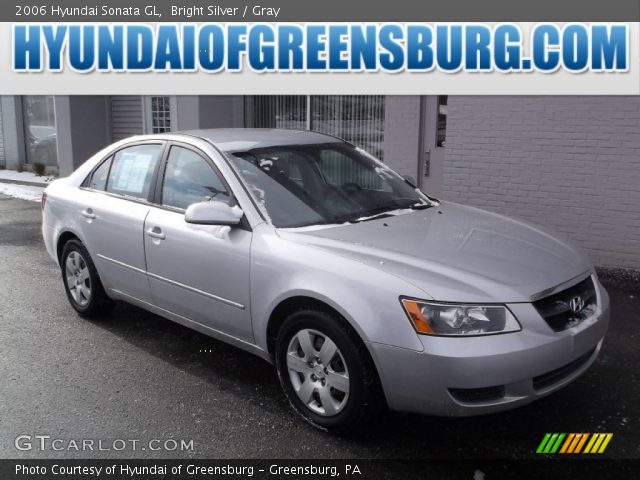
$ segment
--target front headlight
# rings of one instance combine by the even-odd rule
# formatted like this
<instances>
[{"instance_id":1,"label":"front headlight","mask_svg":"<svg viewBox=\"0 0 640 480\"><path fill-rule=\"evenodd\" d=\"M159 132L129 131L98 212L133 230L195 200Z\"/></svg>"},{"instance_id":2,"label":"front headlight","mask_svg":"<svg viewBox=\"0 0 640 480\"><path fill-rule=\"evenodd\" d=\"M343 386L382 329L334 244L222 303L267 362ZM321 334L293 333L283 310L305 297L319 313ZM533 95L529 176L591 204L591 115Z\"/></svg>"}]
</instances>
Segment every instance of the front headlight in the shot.
<instances>
[{"instance_id":1,"label":"front headlight","mask_svg":"<svg viewBox=\"0 0 640 480\"><path fill-rule=\"evenodd\" d=\"M513 332L521 330L521 326L507 307L503 305L480 305L448 304L406 299L400 299L405 311L416 331L420 334L442 336L450 336L481 335Z\"/></svg>"}]
</instances>

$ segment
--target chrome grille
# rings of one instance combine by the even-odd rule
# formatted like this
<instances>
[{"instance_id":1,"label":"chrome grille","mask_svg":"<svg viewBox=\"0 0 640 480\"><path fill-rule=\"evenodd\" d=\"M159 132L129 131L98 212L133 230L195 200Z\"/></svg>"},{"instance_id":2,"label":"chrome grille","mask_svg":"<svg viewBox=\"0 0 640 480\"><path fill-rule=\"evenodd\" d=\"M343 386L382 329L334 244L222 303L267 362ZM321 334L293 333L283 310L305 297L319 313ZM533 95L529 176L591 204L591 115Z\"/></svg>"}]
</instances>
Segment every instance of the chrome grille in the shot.
<instances>
[{"instance_id":1,"label":"chrome grille","mask_svg":"<svg viewBox=\"0 0 640 480\"><path fill-rule=\"evenodd\" d=\"M535 301L533 305L551 328L556 332L565 330L576 325L590 316L594 313L597 306L597 297L594 283L591 277L588 278L575 285L564 290ZM580 298L583 303L582 308L577 311L572 310L572 300Z\"/></svg>"}]
</instances>

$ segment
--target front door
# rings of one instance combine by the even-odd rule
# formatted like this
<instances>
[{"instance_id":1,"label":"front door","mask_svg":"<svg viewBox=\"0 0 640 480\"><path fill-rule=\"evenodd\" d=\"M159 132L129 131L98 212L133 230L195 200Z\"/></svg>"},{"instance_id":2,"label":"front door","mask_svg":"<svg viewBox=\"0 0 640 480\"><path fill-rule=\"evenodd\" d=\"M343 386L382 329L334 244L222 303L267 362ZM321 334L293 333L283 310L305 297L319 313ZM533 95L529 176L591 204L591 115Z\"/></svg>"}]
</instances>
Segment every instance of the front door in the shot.
<instances>
[{"instance_id":1,"label":"front door","mask_svg":"<svg viewBox=\"0 0 640 480\"><path fill-rule=\"evenodd\" d=\"M157 202L162 206L152 207L145 221L144 240L148 273L154 304L161 308L245 341L253 341L250 312L250 250L252 233L242 226L234 227L186 224L183 211L192 203L209 200L229 202L232 197L226 184L213 164L203 153L186 146L172 145L161 169L164 173Z\"/></svg>"}]
</instances>

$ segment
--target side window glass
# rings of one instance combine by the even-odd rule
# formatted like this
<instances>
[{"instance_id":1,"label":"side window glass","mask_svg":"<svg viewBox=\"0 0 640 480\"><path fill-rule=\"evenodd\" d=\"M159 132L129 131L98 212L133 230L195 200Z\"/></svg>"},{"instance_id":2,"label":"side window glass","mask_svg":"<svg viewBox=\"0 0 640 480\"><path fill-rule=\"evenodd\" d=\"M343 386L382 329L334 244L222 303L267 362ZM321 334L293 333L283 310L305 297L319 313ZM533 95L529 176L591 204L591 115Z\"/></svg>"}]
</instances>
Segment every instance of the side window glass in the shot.
<instances>
[{"instance_id":1,"label":"side window glass","mask_svg":"<svg viewBox=\"0 0 640 480\"><path fill-rule=\"evenodd\" d=\"M114 157L106 188L108 192L135 197L143 199L147 198L150 190L153 173L161 154L162 149L162 145L137 145L120 150Z\"/></svg>"},{"instance_id":2,"label":"side window glass","mask_svg":"<svg viewBox=\"0 0 640 480\"><path fill-rule=\"evenodd\" d=\"M181 209L185 209L191 204L212 199L229 203L230 195L221 179L205 159L191 150L173 145L170 151L166 165L162 188L162 205Z\"/></svg>"},{"instance_id":3,"label":"side window glass","mask_svg":"<svg viewBox=\"0 0 640 480\"><path fill-rule=\"evenodd\" d=\"M112 162L112 156L106 160L96 169L94 171L87 185L88 188L96 190L105 190L110 167Z\"/></svg>"}]
</instances>

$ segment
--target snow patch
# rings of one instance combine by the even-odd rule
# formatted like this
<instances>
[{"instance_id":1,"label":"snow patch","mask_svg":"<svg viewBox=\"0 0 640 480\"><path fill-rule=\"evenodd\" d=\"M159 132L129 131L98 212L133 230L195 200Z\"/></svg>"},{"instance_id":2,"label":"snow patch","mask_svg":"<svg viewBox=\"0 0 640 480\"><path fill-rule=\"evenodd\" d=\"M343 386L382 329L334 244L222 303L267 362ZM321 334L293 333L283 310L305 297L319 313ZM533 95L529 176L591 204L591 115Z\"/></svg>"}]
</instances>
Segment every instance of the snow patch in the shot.
<instances>
[{"instance_id":1,"label":"snow patch","mask_svg":"<svg viewBox=\"0 0 640 480\"><path fill-rule=\"evenodd\" d=\"M0 193L8 196L25 200L37 202L40 202L44 188L40 187L12 184L4 183L0 183Z\"/></svg>"},{"instance_id":2,"label":"snow patch","mask_svg":"<svg viewBox=\"0 0 640 480\"><path fill-rule=\"evenodd\" d=\"M42 183L49 183L56 179L52 176L39 176L32 172L28 172L26 171L20 172L12 170L0 170L0 179L24 181Z\"/></svg>"}]
</instances>

